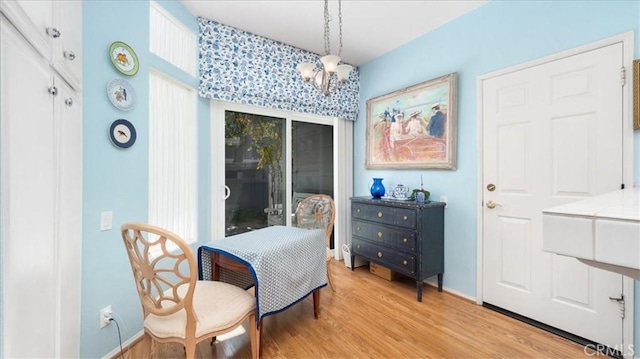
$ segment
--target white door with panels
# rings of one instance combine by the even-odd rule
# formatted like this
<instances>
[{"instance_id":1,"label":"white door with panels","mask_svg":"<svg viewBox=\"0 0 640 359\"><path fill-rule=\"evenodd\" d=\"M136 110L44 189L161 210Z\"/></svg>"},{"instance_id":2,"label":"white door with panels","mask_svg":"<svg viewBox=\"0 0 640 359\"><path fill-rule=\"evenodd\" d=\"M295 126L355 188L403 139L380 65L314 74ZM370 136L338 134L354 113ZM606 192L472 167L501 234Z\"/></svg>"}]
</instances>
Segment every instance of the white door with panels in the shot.
<instances>
[{"instance_id":1,"label":"white door with panels","mask_svg":"<svg viewBox=\"0 0 640 359\"><path fill-rule=\"evenodd\" d=\"M620 189L623 179L623 88L620 75L623 64L623 44L618 43L549 62L482 80L483 160L483 195L482 301L593 341L620 349L623 337L623 323L619 303L611 298L619 298L623 292L623 279L621 275L589 267L572 258L542 252L542 209Z\"/></svg>"},{"instance_id":2,"label":"white door with panels","mask_svg":"<svg viewBox=\"0 0 640 359\"><path fill-rule=\"evenodd\" d=\"M0 64L0 241L2 296L2 358L72 358L80 355L80 341L82 193L82 114L81 93L70 84L80 80L80 76L67 77L52 64L54 59L48 51L42 51L37 40L45 29L37 19L51 19L51 2L43 2L42 14L29 2L2 1L0 5L0 51L3 55ZM81 1L73 5L76 27L66 28L81 34ZM46 42L45 50L52 43Z\"/></svg>"}]
</instances>

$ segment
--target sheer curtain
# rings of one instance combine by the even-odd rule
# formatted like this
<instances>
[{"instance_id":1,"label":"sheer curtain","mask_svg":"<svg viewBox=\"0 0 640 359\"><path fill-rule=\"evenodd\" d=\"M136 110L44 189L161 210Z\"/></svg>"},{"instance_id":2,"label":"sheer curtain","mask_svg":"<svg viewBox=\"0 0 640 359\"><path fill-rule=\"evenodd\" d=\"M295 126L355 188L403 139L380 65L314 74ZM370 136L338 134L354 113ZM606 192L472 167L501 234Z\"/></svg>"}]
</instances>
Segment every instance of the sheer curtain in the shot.
<instances>
[{"instance_id":1,"label":"sheer curtain","mask_svg":"<svg viewBox=\"0 0 640 359\"><path fill-rule=\"evenodd\" d=\"M194 89L152 70L149 77L149 223L168 229L190 242L196 241L197 225L197 204L196 200L197 180L197 142L196 93Z\"/></svg>"}]
</instances>

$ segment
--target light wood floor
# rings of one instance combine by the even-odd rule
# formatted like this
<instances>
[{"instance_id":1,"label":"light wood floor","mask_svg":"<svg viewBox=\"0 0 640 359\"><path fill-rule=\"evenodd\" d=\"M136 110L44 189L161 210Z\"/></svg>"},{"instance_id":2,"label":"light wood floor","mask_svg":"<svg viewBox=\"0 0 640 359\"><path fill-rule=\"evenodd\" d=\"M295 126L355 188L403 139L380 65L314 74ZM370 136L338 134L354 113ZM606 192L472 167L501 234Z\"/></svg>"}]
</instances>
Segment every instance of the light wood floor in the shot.
<instances>
[{"instance_id":1,"label":"light wood floor","mask_svg":"<svg viewBox=\"0 0 640 359\"><path fill-rule=\"evenodd\" d=\"M368 272L368 267L361 267L352 272L340 262L333 261L331 268L337 292L332 292L328 287L321 289L321 313L319 319L314 320L311 296L285 311L265 318L263 323L262 358L526 358L573 358L586 357L582 346L477 305L473 302L446 292L440 292L426 284L422 303L416 301L415 282L405 277L391 283ZM197 355L201 358L250 358L249 334L244 333L230 338L219 337L213 348L208 341L199 343ZM185 356L181 345L157 344L157 358L179 358ZM124 357L139 358L148 357L147 345L140 341Z\"/></svg>"}]
</instances>

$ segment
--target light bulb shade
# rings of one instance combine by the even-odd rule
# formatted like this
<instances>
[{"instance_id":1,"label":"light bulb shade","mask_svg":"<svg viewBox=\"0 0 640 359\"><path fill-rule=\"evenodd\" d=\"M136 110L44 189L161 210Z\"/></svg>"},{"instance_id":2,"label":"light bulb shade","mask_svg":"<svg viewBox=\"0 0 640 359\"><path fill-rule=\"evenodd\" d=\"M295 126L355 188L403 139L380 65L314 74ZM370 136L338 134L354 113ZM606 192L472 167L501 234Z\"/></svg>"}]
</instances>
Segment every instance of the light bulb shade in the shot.
<instances>
[{"instance_id":1,"label":"light bulb shade","mask_svg":"<svg viewBox=\"0 0 640 359\"><path fill-rule=\"evenodd\" d=\"M325 71L331 73L335 73L337 70L338 64L341 60L339 56L335 55L325 55L320 59L324 67Z\"/></svg>"},{"instance_id":2,"label":"light bulb shade","mask_svg":"<svg viewBox=\"0 0 640 359\"><path fill-rule=\"evenodd\" d=\"M342 64L337 66L337 71L338 79L342 82L346 82L349 76L349 75L353 68L351 65L346 64Z\"/></svg>"},{"instance_id":3,"label":"light bulb shade","mask_svg":"<svg viewBox=\"0 0 640 359\"><path fill-rule=\"evenodd\" d=\"M300 63L297 67L301 75L305 80L306 81L308 81L313 77L314 73L315 65L311 63Z\"/></svg>"}]
</instances>

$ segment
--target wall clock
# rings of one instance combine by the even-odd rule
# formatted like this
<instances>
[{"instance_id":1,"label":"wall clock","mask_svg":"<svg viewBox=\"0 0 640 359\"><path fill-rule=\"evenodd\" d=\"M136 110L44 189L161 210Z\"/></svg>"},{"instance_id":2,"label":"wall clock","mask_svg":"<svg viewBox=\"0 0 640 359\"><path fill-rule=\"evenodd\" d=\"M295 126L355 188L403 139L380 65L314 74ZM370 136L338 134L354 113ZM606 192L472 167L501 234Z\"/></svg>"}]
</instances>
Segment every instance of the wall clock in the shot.
<instances>
[{"instance_id":1,"label":"wall clock","mask_svg":"<svg viewBox=\"0 0 640 359\"><path fill-rule=\"evenodd\" d=\"M135 128L132 123L124 119L118 119L113 122L110 127L109 135L111 140L114 145L120 148L128 148L132 146L135 142L137 137Z\"/></svg>"},{"instance_id":2,"label":"wall clock","mask_svg":"<svg viewBox=\"0 0 640 359\"><path fill-rule=\"evenodd\" d=\"M125 43L120 41L116 41L111 44L109 50L109 55L112 62L118 71L125 75L132 76L137 73L139 68L139 64L137 56L133 49Z\"/></svg>"}]
</instances>

